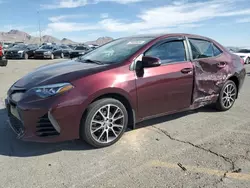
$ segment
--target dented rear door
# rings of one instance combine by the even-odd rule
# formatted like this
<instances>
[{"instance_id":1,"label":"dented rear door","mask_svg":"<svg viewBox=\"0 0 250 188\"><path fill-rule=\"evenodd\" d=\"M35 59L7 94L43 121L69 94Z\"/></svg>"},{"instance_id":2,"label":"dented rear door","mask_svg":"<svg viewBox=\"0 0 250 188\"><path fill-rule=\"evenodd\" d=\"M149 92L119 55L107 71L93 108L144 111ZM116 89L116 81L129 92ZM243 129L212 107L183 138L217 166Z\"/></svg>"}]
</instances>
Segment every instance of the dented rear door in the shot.
<instances>
[{"instance_id":1,"label":"dented rear door","mask_svg":"<svg viewBox=\"0 0 250 188\"><path fill-rule=\"evenodd\" d=\"M227 78L229 73L228 58L224 55L222 50L221 50L210 41L202 39L189 38L189 48L191 52L192 62L193 62L195 78L194 84L193 99L193 104L195 108L206 105L212 103L216 101L219 95L220 89Z\"/></svg>"}]
</instances>

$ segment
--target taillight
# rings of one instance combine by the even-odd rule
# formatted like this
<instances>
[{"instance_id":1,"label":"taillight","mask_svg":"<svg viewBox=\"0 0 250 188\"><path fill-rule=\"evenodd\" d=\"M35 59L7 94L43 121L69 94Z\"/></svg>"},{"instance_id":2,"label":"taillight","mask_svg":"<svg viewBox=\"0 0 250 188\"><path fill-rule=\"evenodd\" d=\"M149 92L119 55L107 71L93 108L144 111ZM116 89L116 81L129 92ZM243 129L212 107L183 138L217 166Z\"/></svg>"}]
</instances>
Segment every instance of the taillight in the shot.
<instances>
[{"instance_id":1,"label":"taillight","mask_svg":"<svg viewBox=\"0 0 250 188\"><path fill-rule=\"evenodd\" d=\"M242 58L240 58L240 60L243 66L245 63L243 58Z\"/></svg>"},{"instance_id":2,"label":"taillight","mask_svg":"<svg viewBox=\"0 0 250 188\"><path fill-rule=\"evenodd\" d=\"M3 50L1 44L0 47L0 56L3 56Z\"/></svg>"}]
</instances>

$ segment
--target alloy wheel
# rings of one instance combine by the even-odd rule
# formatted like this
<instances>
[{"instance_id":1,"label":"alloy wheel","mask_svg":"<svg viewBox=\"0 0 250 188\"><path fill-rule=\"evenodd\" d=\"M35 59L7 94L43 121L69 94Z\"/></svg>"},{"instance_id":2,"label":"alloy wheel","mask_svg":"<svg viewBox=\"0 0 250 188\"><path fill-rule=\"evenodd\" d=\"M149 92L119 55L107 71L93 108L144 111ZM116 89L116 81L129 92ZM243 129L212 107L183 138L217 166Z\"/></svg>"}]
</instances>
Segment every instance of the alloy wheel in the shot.
<instances>
[{"instance_id":1,"label":"alloy wheel","mask_svg":"<svg viewBox=\"0 0 250 188\"><path fill-rule=\"evenodd\" d=\"M125 124L123 111L117 106L112 104L108 104L108 105L103 106L97 110L92 119L91 122L90 128L91 134L95 141L99 143L109 143L115 140L122 132Z\"/></svg>"},{"instance_id":2,"label":"alloy wheel","mask_svg":"<svg viewBox=\"0 0 250 188\"><path fill-rule=\"evenodd\" d=\"M230 108L234 103L236 98L237 90L235 86L236 85L234 85L230 83L231 84L229 84L224 88L222 100L223 106L226 108Z\"/></svg>"}]
</instances>

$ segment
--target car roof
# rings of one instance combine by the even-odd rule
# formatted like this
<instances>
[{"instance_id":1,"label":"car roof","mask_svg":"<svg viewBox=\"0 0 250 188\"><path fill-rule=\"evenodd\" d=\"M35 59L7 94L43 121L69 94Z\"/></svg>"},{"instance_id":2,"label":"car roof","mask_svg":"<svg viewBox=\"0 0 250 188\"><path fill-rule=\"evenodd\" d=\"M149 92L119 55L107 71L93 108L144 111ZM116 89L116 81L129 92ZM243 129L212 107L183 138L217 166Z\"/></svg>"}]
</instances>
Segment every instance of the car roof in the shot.
<instances>
[{"instance_id":1,"label":"car roof","mask_svg":"<svg viewBox=\"0 0 250 188\"><path fill-rule=\"evenodd\" d=\"M199 35L194 34L180 33L160 33L156 34L148 34L134 35L126 37L123 38L153 38L155 39L160 38L175 37L181 37L185 36L191 38L196 38L208 40L213 40L211 39L210 38Z\"/></svg>"}]
</instances>

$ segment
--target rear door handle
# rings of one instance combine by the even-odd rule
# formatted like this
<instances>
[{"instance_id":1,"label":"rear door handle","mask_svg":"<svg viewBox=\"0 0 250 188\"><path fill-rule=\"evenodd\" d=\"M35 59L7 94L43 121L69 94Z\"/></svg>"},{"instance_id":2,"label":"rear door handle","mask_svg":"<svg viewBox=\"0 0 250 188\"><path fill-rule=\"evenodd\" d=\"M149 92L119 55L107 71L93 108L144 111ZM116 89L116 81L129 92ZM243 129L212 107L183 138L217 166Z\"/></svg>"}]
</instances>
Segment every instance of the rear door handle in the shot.
<instances>
[{"instance_id":1,"label":"rear door handle","mask_svg":"<svg viewBox=\"0 0 250 188\"><path fill-rule=\"evenodd\" d=\"M219 62L218 64L217 62L217 67L222 68L224 68L226 66L226 62Z\"/></svg>"},{"instance_id":2,"label":"rear door handle","mask_svg":"<svg viewBox=\"0 0 250 188\"><path fill-rule=\"evenodd\" d=\"M191 68L185 68L180 71L184 74L188 74L191 73L193 69Z\"/></svg>"}]
</instances>

